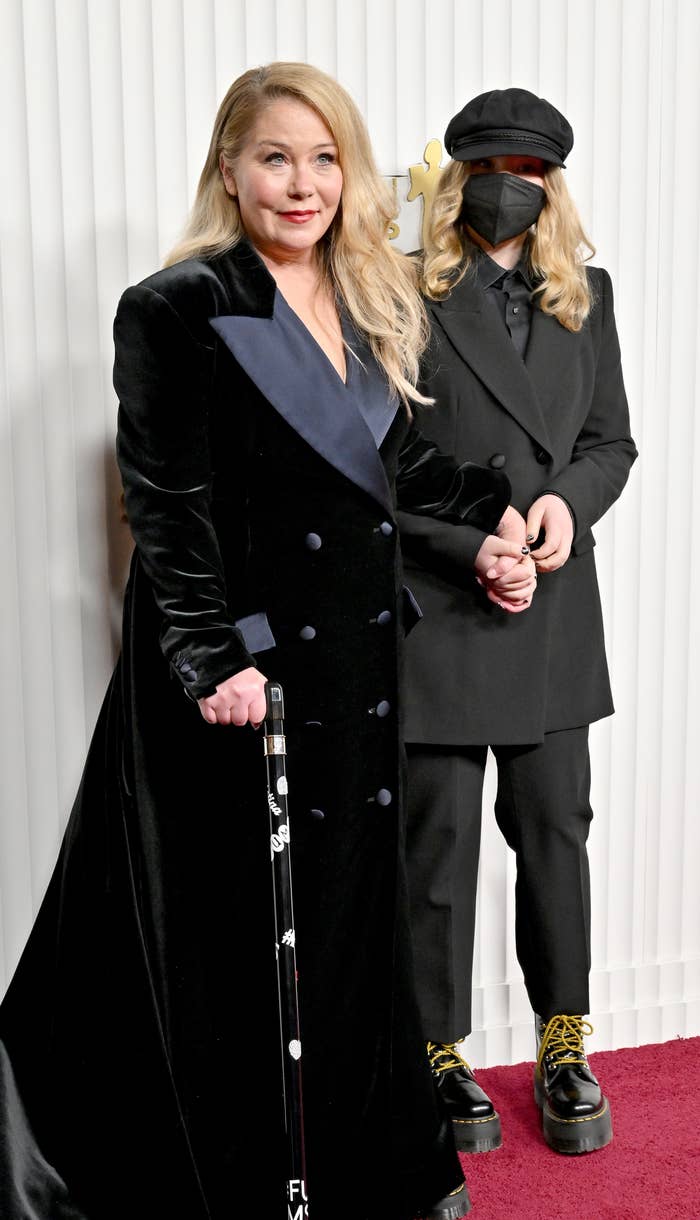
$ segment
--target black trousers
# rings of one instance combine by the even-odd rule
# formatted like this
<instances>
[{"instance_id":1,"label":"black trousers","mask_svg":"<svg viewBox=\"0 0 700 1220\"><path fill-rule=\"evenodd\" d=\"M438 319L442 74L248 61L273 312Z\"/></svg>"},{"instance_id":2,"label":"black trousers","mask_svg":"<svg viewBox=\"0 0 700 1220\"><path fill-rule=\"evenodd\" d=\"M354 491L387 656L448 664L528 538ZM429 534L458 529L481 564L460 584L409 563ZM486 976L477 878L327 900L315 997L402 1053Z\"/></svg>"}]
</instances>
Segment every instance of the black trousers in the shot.
<instances>
[{"instance_id":1,"label":"black trousers","mask_svg":"<svg viewBox=\"0 0 700 1220\"><path fill-rule=\"evenodd\" d=\"M543 743L531 746L492 746L499 773L495 812L498 826L516 856L516 948L532 1009L546 1019L558 1012L584 1014L589 1011L588 982L590 967L590 885L586 843L591 819L588 727L546 734ZM418 995L426 1038L436 1041L453 1042L471 1032L471 989L483 781L488 747L407 745L409 771L407 851L411 917Z\"/></svg>"}]
</instances>

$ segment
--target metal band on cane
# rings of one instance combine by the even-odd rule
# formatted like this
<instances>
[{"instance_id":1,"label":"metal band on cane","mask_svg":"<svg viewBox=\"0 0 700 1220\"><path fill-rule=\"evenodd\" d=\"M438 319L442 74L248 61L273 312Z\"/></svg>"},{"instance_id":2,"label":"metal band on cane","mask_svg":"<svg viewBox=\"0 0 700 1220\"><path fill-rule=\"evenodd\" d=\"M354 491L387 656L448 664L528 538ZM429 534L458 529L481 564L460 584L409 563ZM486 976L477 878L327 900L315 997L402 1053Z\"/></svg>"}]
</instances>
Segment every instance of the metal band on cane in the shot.
<instances>
[{"instance_id":1,"label":"metal band on cane","mask_svg":"<svg viewBox=\"0 0 700 1220\"><path fill-rule=\"evenodd\" d=\"M264 737L264 752L265 756L276 755L286 755L286 739L284 735L280 734L272 734Z\"/></svg>"}]
</instances>

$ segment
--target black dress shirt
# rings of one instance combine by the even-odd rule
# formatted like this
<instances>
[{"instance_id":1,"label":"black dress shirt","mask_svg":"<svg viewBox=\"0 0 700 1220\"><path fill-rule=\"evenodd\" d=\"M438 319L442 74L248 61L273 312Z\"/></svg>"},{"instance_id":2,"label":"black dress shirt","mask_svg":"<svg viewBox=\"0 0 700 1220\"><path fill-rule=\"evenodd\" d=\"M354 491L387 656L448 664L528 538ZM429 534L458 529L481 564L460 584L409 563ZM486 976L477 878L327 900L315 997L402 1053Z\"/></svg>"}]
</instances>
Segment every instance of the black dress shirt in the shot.
<instances>
[{"instance_id":1,"label":"black dress shirt","mask_svg":"<svg viewBox=\"0 0 700 1220\"><path fill-rule=\"evenodd\" d=\"M524 255L512 270L505 269L477 247L476 270L478 280L492 308L495 308L506 328L519 355L524 359L530 332L532 309L531 296L534 287Z\"/></svg>"},{"instance_id":2,"label":"black dress shirt","mask_svg":"<svg viewBox=\"0 0 700 1220\"><path fill-rule=\"evenodd\" d=\"M520 357L524 360L531 329L532 307L531 299L534 286L528 267L525 249L515 267L510 270L503 268L478 247L474 246L477 279L486 296L491 308L495 309L503 322ZM556 492L548 492L559 496L566 504L572 518L574 533L576 530L576 518L573 508L565 498ZM541 531L532 548L537 549L545 537Z\"/></svg>"}]
</instances>

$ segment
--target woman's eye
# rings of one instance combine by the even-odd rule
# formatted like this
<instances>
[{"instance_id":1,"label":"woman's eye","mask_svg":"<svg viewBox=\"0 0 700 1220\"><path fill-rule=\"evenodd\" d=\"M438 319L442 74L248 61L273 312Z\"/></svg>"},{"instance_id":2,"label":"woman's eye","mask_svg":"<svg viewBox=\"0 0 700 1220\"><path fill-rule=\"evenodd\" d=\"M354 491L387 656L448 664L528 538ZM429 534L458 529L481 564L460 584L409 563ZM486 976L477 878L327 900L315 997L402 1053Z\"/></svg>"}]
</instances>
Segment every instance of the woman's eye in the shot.
<instances>
[{"instance_id":1,"label":"woman's eye","mask_svg":"<svg viewBox=\"0 0 700 1220\"><path fill-rule=\"evenodd\" d=\"M281 152L274 152L265 157L265 163L279 165L284 164L285 158L284 154Z\"/></svg>"},{"instance_id":2,"label":"woman's eye","mask_svg":"<svg viewBox=\"0 0 700 1220\"><path fill-rule=\"evenodd\" d=\"M317 160L320 165L331 165L336 162L336 158L335 154L329 152L319 153Z\"/></svg>"}]
</instances>

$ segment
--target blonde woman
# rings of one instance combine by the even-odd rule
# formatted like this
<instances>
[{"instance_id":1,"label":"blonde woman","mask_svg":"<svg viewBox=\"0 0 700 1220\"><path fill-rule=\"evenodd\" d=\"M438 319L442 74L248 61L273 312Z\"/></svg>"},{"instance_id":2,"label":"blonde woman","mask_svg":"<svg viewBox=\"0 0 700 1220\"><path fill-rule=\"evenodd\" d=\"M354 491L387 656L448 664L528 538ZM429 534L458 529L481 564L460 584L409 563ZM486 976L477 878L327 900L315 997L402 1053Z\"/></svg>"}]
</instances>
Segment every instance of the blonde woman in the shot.
<instances>
[{"instance_id":1,"label":"blonde woman","mask_svg":"<svg viewBox=\"0 0 700 1220\"><path fill-rule=\"evenodd\" d=\"M471 539L472 566L456 550L434 571L441 525L402 515L403 552L426 619L407 645L406 737L409 757L409 883L419 999L433 1071L450 1110L459 1148L474 1153L500 1145L501 1117L455 1046L471 1029L471 977L484 767L489 746L499 768L495 819L516 857L516 948L538 1027L535 1086L546 1142L562 1153L583 1153L604 1146L613 1135L608 1103L587 1063L583 1039L589 1027L590 901L586 840L591 816L588 725L612 712L591 529L622 492L634 457L608 274L585 264L592 251L564 181L564 163L574 141L571 126L555 106L523 89L509 87L475 97L451 120L445 136L452 160L442 174L422 271L432 337L422 364L421 390L436 400L435 407L416 407L421 430L438 444L508 474L529 555L496 581L488 578L478 530ZM533 599L525 581L533 558L539 583Z\"/></svg>"},{"instance_id":2,"label":"blonde woman","mask_svg":"<svg viewBox=\"0 0 700 1220\"><path fill-rule=\"evenodd\" d=\"M123 649L100 719L56 874L0 1015L7 1123L2 1124L0 1210L5 1220L220 1220L307 1215L298 1183L287 1213L278 1014L264 764L260 735L266 675L280 681L285 692L310 1213L319 1220L452 1220L470 1209L452 1133L424 1058L409 968L403 874L397 672L402 636L416 614L402 582L395 504L397 478L405 507L438 515L459 538L472 522L491 532L509 499L507 478L443 458L409 426L425 323L410 264L385 239L392 209L357 108L336 82L307 64L275 63L240 76L221 103L189 227L165 268L123 294L115 324L118 453L135 550L125 603ZM519 554L519 547L489 534L492 560Z\"/></svg>"}]
</instances>

